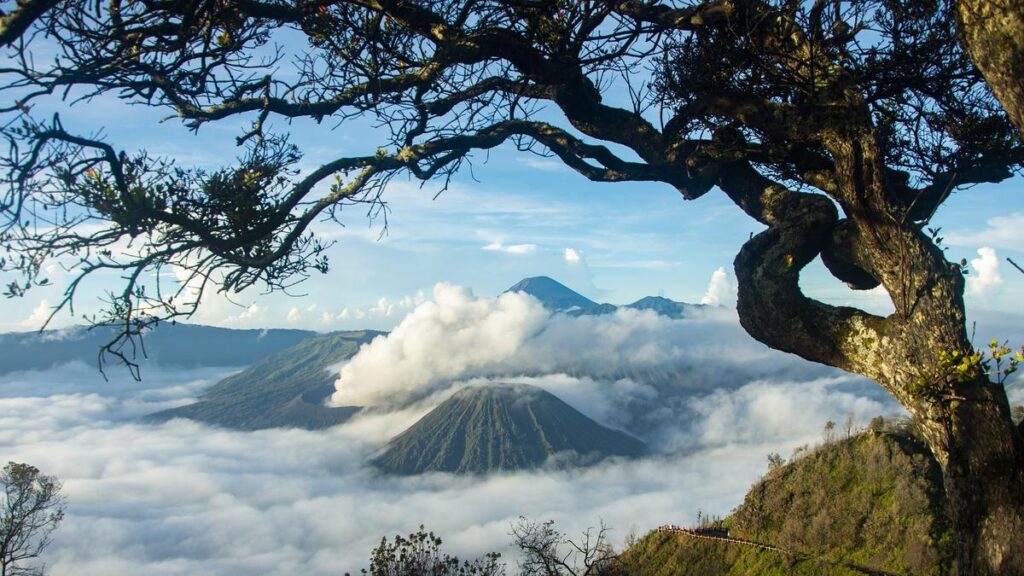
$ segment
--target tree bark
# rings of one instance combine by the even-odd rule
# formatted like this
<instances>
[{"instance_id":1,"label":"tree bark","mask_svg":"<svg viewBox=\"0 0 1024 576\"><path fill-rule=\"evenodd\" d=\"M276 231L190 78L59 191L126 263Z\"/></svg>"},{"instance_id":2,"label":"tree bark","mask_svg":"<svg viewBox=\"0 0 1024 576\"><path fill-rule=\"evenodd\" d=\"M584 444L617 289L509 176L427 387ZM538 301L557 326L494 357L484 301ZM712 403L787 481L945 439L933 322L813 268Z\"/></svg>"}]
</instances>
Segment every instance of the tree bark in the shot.
<instances>
[{"instance_id":1,"label":"tree bark","mask_svg":"<svg viewBox=\"0 0 1024 576\"><path fill-rule=\"evenodd\" d=\"M959 0L957 7L957 22L960 39L971 58L1018 130L1024 137L1024 0Z\"/></svg>"},{"instance_id":2,"label":"tree bark","mask_svg":"<svg viewBox=\"0 0 1024 576\"><path fill-rule=\"evenodd\" d=\"M791 191L765 178L744 162L721 171L718 184L738 205L769 228L746 243L734 262L739 286L738 311L743 327L756 338L772 347L874 379L891 393L917 420L942 469L952 517L958 574L965 575L1024 575L1024 441L1012 421L1003 387L990 383L978 366L960 375L948 359L951 352L973 353L968 335L962 297L964 282L961 273L944 258L942 251L906 219L885 193L880 157L870 136L845 135L826 143L836 161L840 204L849 220L839 220L835 206L822 196ZM885 319L851 308L830 306L804 296L798 285L800 270L824 250L841 255L842 269L855 271L860 284L868 287L871 278L885 286L897 310Z\"/></svg>"},{"instance_id":3,"label":"tree bark","mask_svg":"<svg viewBox=\"0 0 1024 576\"><path fill-rule=\"evenodd\" d=\"M1009 419L1009 409L1003 389L983 378L955 386L958 398L929 407L930 416L921 419L922 428L930 446L941 467L953 522L954 546L960 575L1024 575L1024 457L1020 435Z\"/></svg>"}]
</instances>

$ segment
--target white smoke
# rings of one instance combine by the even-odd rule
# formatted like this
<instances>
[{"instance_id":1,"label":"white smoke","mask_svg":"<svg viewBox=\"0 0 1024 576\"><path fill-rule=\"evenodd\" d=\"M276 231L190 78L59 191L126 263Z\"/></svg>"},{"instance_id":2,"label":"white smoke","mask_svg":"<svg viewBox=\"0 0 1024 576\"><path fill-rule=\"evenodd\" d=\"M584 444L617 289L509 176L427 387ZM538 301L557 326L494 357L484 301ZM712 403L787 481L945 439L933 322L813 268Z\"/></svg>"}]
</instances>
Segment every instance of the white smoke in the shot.
<instances>
[{"instance_id":1,"label":"white smoke","mask_svg":"<svg viewBox=\"0 0 1024 576\"><path fill-rule=\"evenodd\" d=\"M655 365L706 351L704 346L681 347L683 324L652 312L624 309L609 315L573 317L551 314L533 297L521 292L503 294L497 298L477 298L468 289L440 283L434 288L433 299L418 306L387 336L378 338L365 347L342 369L332 401L333 405L400 405L428 394L456 380L477 377L534 375L585 370L587 375L609 376L628 364Z\"/></svg>"},{"instance_id":2,"label":"white smoke","mask_svg":"<svg viewBox=\"0 0 1024 576\"><path fill-rule=\"evenodd\" d=\"M707 290L703 296L700 303L706 305L725 306L734 307L736 302L736 287L729 275L724 267L720 267L712 273Z\"/></svg>"},{"instance_id":3,"label":"white smoke","mask_svg":"<svg viewBox=\"0 0 1024 576\"><path fill-rule=\"evenodd\" d=\"M482 381L532 384L548 390L599 423L631 432L659 450L673 450L686 443L686 433L677 435L678 423L694 419L694 398L715 389L734 390L756 380L782 381L834 377L838 372L770 349L748 337L739 325L734 310L722 308L695 310L685 319L673 319L653 312L622 308L612 314L574 317L545 310L536 299L523 293L508 293L496 298L477 298L468 289L442 284L435 288L432 300L419 305L395 330L363 347L341 370L331 402L335 405L375 406L387 410L439 401L458 388ZM853 379L847 384L863 394L882 393L862 379Z\"/></svg>"},{"instance_id":4,"label":"white smoke","mask_svg":"<svg viewBox=\"0 0 1024 576\"><path fill-rule=\"evenodd\" d=\"M372 406L388 403L404 403L439 379L456 377L472 369L509 359L543 324L548 314L537 300L514 293L504 294L496 299L476 299L470 289L439 283L433 290L433 299L418 306L386 337L378 338L365 347L344 367L332 401L336 405Z\"/></svg>"}]
</instances>

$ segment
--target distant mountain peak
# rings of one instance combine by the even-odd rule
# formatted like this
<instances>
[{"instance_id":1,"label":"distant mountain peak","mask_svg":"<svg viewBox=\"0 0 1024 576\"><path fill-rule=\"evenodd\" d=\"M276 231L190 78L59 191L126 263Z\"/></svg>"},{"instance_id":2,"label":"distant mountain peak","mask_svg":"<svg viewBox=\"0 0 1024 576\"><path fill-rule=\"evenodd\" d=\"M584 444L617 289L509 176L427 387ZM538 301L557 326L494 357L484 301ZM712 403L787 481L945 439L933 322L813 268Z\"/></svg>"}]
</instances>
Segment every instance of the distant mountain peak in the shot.
<instances>
[{"instance_id":1,"label":"distant mountain peak","mask_svg":"<svg viewBox=\"0 0 1024 576\"><path fill-rule=\"evenodd\" d=\"M524 292L538 299L547 308L558 311L563 311L572 309L585 310L597 307L597 303L583 296L548 276L537 276L523 279L505 291L508 292Z\"/></svg>"},{"instance_id":2,"label":"distant mountain peak","mask_svg":"<svg viewBox=\"0 0 1024 576\"><path fill-rule=\"evenodd\" d=\"M637 300L626 307L638 310L651 310L661 315L673 318L685 318L690 311L705 308L705 305L679 302L660 296L648 296Z\"/></svg>"},{"instance_id":3,"label":"distant mountain peak","mask_svg":"<svg viewBox=\"0 0 1024 576\"><path fill-rule=\"evenodd\" d=\"M475 474L543 467L552 457L563 463L588 463L609 456L636 456L645 453L645 445L632 436L600 425L543 389L523 384L494 384L464 388L442 403L405 431L391 440L385 452L373 461L384 472L407 475L429 472L446 472Z\"/></svg>"},{"instance_id":4,"label":"distant mountain peak","mask_svg":"<svg viewBox=\"0 0 1024 576\"><path fill-rule=\"evenodd\" d=\"M630 304L631 307L638 307L662 304L678 303L662 296L646 296Z\"/></svg>"}]
</instances>

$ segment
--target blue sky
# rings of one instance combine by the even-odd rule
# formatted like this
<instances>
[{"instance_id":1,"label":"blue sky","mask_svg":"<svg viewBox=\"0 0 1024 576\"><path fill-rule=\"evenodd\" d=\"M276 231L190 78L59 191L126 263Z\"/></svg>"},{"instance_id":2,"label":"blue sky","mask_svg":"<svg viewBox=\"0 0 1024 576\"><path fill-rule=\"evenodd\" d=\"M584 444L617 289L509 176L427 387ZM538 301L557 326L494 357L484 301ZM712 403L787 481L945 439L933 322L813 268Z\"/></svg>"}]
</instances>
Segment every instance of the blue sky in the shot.
<instances>
[{"instance_id":1,"label":"blue sky","mask_svg":"<svg viewBox=\"0 0 1024 576\"><path fill-rule=\"evenodd\" d=\"M686 202L668 185L636 183L598 184L587 181L555 161L505 147L475 157L472 171L463 169L447 191L434 200L439 184L395 179L384 194L390 208L386 235L379 220L370 223L359 206L343 216L344 227L331 222L316 225L317 234L336 242L329 252L331 269L292 290L294 296L250 291L227 298L211 292L193 322L234 327L292 327L326 330L367 327L389 329L439 282L469 286L482 296L495 295L525 276L549 275L598 302L627 303L650 294L691 302L702 301L715 275L716 295L728 299L732 260L747 236L761 229L717 190L694 202ZM1024 180L1019 177L998 185L985 185L957 193L937 213L932 223L941 227L950 259L972 261L967 299L970 311L1018 312L1024 299L1024 275L1009 267L1006 256L1024 264L1024 209L1020 201ZM114 98L101 98L69 108L59 103L40 103L35 110L41 117L58 110L67 126L93 132L99 126L116 146L130 151L145 148L153 154L174 158L181 166L215 168L229 163L239 153L233 141L244 122L210 124L194 135L164 111L129 105ZM308 170L339 155L372 153L379 141L369 124L351 123L333 129L329 123L298 122L277 125L305 152L300 168ZM69 277L53 265L53 287L34 290L25 298L0 301L0 331L38 329ZM832 302L854 304L880 312L887 309L884 293L851 293L815 264L806 271L802 283L809 294ZM76 301L76 316L59 315L53 326L82 323L81 315L93 310L104 288L113 288L116 278L106 277L88 284Z\"/></svg>"}]
</instances>

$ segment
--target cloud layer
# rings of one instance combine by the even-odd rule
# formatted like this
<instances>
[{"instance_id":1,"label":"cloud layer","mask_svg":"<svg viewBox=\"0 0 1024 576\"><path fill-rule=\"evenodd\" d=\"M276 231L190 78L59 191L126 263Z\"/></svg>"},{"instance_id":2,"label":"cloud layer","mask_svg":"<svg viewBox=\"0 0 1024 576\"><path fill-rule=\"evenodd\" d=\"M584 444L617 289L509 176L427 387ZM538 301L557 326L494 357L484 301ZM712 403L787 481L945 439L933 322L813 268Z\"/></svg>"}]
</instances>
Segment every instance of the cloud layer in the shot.
<instances>
[{"instance_id":1,"label":"cloud layer","mask_svg":"<svg viewBox=\"0 0 1024 576\"><path fill-rule=\"evenodd\" d=\"M618 543L633 528L642 533L662 523L691 523L698 512L727 515L766 468L767 453L789 454L795 447L820 441L825 421L843 422L850 414L860 426L877 414L891 414L897 406L874 384L764 348L744 334L731 310L719 309L681 321L631 310L601 317L550 316L537 301L517 293L485 300L462 288L442 284L389 337L378 339L343 368L339 392L343 399L380 402L347 423L324 431L275 430L240 432L213 429L182 420L151 427L134 423L137 416L185 402L233 369L215 368L170 372L149 368L141 385L118 373L107 383L88 365L72 365L46 371L7 374L0 382L0 457L30 463L64 480L69 512L46 555L47 569L55 576L294 574L329 575L360 571L382 536L414 532L422 523L443 537L446 551L468 558L495 549L510 559L508 527L519 515L556 521L558 528L572 535L603 520ZM582 470L528 472L472 478L436 474L410 478L382 477L365 463L388 442L454 390L483 381L524 382L545 388L598 421L642 435L658 453L641 461L611 461ZM1016 342L1024 336L1020 317L979 317L978 342L995 335ZM1024 379L1018 375L1007 387L1013 402L1024 402Z\"/></svg>"},{"instance_id":2,"label":"cloud layer","mask_svg":"<svg viewBox=\"0 0 1024 576\"><path fill-rule=\"evenodd\" d=\"M444 537L446 550L466 557L497 549L507 555L509 524L520 515L556 521L559 528L573 534L604 519L619 542L632 527L642 532L665 522L691 522L698 510L723 514L738 504L748 486L765 470L765 455L818 439L824 420L841 418L851 409L873 414L887 406L843 392L840 381L757 382L708 396L692 422L679 422L679 435L698 432L690 450L634 462L610 462L585 470L497 475L482 479L432 475L414 478L382 478L363 464L394 433L418 419L424 407L368 414L328 431L273 430L249 433L219 430L180 420L157 426L138 426L131 417L189 398L202 383L225 373L214 369L168 373L151 370L142 386L121 379L107 385L81 364L52 371L15 374L0 385L0 440L8 460L30 462L62 479L69 504L67 517L45 556L51 575L231 575L240 573L333 575L366 567L369 552L382 536L415 531L421 523ZM594 397L566 376L549 379L548 386L563 387L566 399L592 402ZM785 398L801 398L790 403L785 426L777 425L780 415L761 407L785 404ZM737 418L744 421L737 435L726 433Z\"/></svg>"}]
</instances>

